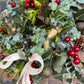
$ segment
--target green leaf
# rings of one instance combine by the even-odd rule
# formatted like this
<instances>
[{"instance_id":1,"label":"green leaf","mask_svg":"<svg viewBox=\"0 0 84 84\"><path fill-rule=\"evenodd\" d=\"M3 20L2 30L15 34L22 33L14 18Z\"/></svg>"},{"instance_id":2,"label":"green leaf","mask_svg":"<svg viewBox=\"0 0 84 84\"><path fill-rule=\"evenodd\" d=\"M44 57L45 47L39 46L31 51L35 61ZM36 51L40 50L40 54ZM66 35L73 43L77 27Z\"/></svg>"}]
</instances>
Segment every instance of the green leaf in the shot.
<instances>
[{"instance_id":1,"label":"green leaf","mask_svg":"<svg viewBox=\"0 0 84 84\"><path fill-rule=\"evenodd\" d=\"M57 56L55 62L54 60L53 67L54 71L58 71L56 72L61 73L63 64L65 63L67 58L68 58L67 54L64 52L59 55L61 56Z\"/></svg>"},{"instance_id":2,"label":"green leaf","mask_svg":"<svg viewBox=\"0 0 84 84\"><path fill-rule=\"evenodd\" d=\"M67 34L66 33L73 28L70 27L65 29L61 32L61 36L63 34Z\"/></svg>"},{"instance_id":3,"label":"green leaf","mask_svg":"<svg viewBox=\"0 0 84 84\"><path fill-rule=\"evenodd\" d=\"M34 9L30 10L27 12L29 14L28 19L32 21L32 25L34 23L36 19L36 15L38 14L38 10L32 10Z\"/></svg>"},{"instance_id":4,"label":"green leaf","mask_svg":"<svg viewBox=\"0 0 84 84\"><path fill-rule=\"evenodd\" d=\"M10 7L8 10L7 8L7 13L12 13L12 9Z\"/></svg>"},{"instance_id":5,"label":"green leaf","mask_svg":"<svg viewBox=\"0 0 84 84\"><path fill-rule=\"evenodd\" d=\"M18 52L22 60L23 59L24 61L25 58L24 53L23 55L22 50L18 50Z\"/></svg>"},{"instance_id":6,"label":"green leaf","mask_svg":"<svg viewBox=\"0 0 84 84\"><path fill-rule=\"evenodd\" d=\"M79 3L84 4L84 0L75 0Z\"/></svg>"},{"instance_id":7,"label":"green leaf","mask_svg":"<svg viewBox=\"0 0 84 84\"><path fill-rule=\"evenodd\" d=\"M17 80L15 79L12 80L13 84L16 84Z\"/></svg>"},{"instance_id":8,"label":"green leaf","mask_svg":"<svg viewBox=\"0 0 84 84\"><path fill-rule=\"evenodd\" d=\"M72 83L72 79L67 79L65 80L71 84Z\"/></svg>"},{"instance_id":9,"label":"green leaf","mask_svg":"<svg viewBox=\"0 0 84 84\"><path fill-rule=\"evenodd\" d=\"M57 3L52 2L48 5L52 8L50 9L54 11L57 9Z\"/></svg>"},{"instance_id":10,"label":"green leaf","mask_svg":"<svg viewBox=\"0 0 84 84\"><path fill-rule=\"evenodd\" d=\"M74 15L75 20L78 21L76 20L83 21L84 21L84 9L83 9L79 11Z\"/></svg>"},{"instance_id":11,"label":"green leaf","mask_svg":"<svg viewBox=\"0 0 84 84\"><path fill-rule=\"evenodd\" d=\"M30 50L30 51L32 54L39 53L37 54L42 55L44 52L44 48L38 47L40 46L36 46L31 49Z\"/></svg>"},{"instance_id":12,"label":"green leaf","mask_svg":"<svg viewBox=\"0 0 84 84\"><path fill-rule=\"evenodd\" d=\"M16 72L14 75L13 73L12 79L14 79L17 74Z\"/></svg>"},{"instance_id":13,"label":"green leaf","mask_svg":"<svg viewBox=\"0 0 84 84\"><path fill-rule=\"evenodd\" d=\"M77 77L77 78L80 82L84 83L84 77L79 77L81 76Z\"/></svg>"},{"instance_id":14,"label":"green leaf","mask_svg":"<svg viewBox=\"0 0 84 84\"><path fill-rule=\"evenodd\" d=\"M57 35L55 41L57 42L59 39L59 37Z\"/></svg>"},{"instance_id":15,"label":"green leaf","mask_svg":"<svg viewBox=\"0 0 84 84\"><path fill-rule=\"evenodd\" d=\"M0 76L0 83L4 82L3 81L4 70Z\"/></svg>"}]
</instances>

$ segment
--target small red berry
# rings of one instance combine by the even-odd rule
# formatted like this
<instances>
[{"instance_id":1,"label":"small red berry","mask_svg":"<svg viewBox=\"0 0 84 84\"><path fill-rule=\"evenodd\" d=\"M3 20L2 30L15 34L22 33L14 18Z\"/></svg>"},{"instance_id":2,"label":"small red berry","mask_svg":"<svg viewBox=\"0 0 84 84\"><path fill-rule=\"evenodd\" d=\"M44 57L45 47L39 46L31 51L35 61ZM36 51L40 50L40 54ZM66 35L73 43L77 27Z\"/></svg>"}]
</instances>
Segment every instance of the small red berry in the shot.
<instances>
[{"instance_id":1,"label":"small red berry","mask_svg":"<svg viewBox=\"0 0 84 84\"><path fill-rule=\"evenodd\" d=\"M33 62L31 66L34 68L36 67L36 64L34 63Z\"/></svg>"},{"instance_id":2,"label":"small red berry","mask_svg":"<svg viewBox=\"0 0 84 84\"><path fill-rule=\"evenodd\" d=\"M66 37L65 40L65 42L70 42L70 37Z\"/></svg>"},{"instance_id":3,"label":"small red berry","mask_svg":"<svg viewBox=\"0 0 84 84\"><path fill-rule=\"evenodd\" d=\"M4 29L0 28L0 32L4 31L2 30Z\"/></svg>"},{"instance_id":4,"label":"small red berry","mask_svg":"<svg viewBox=\"0 0 84 84\"><path fill-rule=\"evenodd\" d=\"M71 47L75 48L77 46L74 45Z\"/></svg>"},{"instance_id":5,"label":"small red berry","mask_svg":"<svg viewBox=\"0 0 84 84\"><path fill-rule=\"evenodd\" d=\"M74 64L80 64L80 59L76 58L75 60L74 58L74 62L73 60Z\"/></svg>"},{"instance_id":6,"label":"small red berry","mask_svg":"<svg viewBox=\"0 0 84 84\"><path fill-rule=\"evenodd\" d=\"M75 58L79 59L79 56L76 54L75 53L74 59L77 59Z\"/></svg>"},{"instance_id":7,"label":"small red berry","mask_svg":"<svg viewBox=\"0 0 84 84\"><path fill-rule=\"evenodd\" d=\"M2 55L4 52L4 50L1 50Z\"/></svg>"},{"instance_id":8,"label":"small red berry","mask_svg":"<svg viewBox=\"0 0 84 84\"><path fill-rule=\"evenodd\" d=\"M81 51L80 50L80 48L78 47L76 47L74 48L75 52Z\"/></svg>"},{"instance_id":9,"label":"small red berry","mask_svg":"<svg viewBox=\"0 0 84 84\"><path fill-rule=\"evenodd\" d=\"M31 5L27 3L26 6L27 7L29 8L30 6Z\"/></svg>"},{"instance_id":10,"label":"small red berry","mask_svg":"<svg viewBox=\"0 0 84 84\"><path fill-rule=\"evenodd\" d=\"M31 77L33 76L29 75L30 80L33 78Z\"/></svg>"},{"instance_id":11,"label":"small red berry","mask_svg":"<svg viewBox=\"0 0 84 84\"><path fill-rule=\"evenodd\" d=\"M56 0L56 3L59 4L60 4L60 0Z\"/></svg>"},{"instance_id":12,"label":"small red berry","mask_svg":"<svg viewBox=\"0 0 84 84\"><path fill-rule=\"evenodd\" d=\"M9 0L8 4L11 5L11 2Z\"/></svg>"},{"instance_id":13,"label":"small red berry","mask_svg":"<svg viewBox=\"0 0 84 84\"><path fill-rule=\"evenodd\" d=\"M1 55L1 59L4 59L6 57L3 55Z\"/></svg>"},{"instance_id":14,"label":"small red berry","mask_svg":"<svg viewBox=\"0 0 84 84\"><path fill-rule=\"evenodd\" d=\"M35 3L31 3L31 7L35 7Z\"/></svg>"},{"instance_id":15,"label":"small red berry","mask_svg":"<svg viewBox=\"0 0 84 84\"><path fill-rule=\"evenodd\" d=\"M26 0L27 3L30 3L30 0Z\"/></svg>"},{"instance_id":16,"label":"small red berry","mask_svg":"<svg viewBox=\"0 0 84 84\"><path fill-rule=\"evenodd\" d=\"M71 50L69 53L70 56L73 57L75 56L75 51Z\"/></svg>"},{"instance_id":17,"label":"small red berry","mask_svg":"<svg viewBox=\"0 0 84 84\"><path fill-rule=\"evenodd\" d=\"M67 51L67 55L70 55L70 51L71 50Z\"/></svg>"},{"instance_id":18,"label":"small red berry","mask_svg":"<svg viewBox=\"0 0 84 84\"><path fill-rule=\"evenodd\" d=\"M12 3L12 7L15 7L16 5L16 3Z\"/></svg>"},{"instance_id":19,"label":"small red berry","mask_svg":"<svg viewBox=\"0 0 84 84\"><path fill-rule=\"evenodd\" d=\"M33 80L29 80L31 81L31 84L33 83Z\"/></svg>"}]
</instances>

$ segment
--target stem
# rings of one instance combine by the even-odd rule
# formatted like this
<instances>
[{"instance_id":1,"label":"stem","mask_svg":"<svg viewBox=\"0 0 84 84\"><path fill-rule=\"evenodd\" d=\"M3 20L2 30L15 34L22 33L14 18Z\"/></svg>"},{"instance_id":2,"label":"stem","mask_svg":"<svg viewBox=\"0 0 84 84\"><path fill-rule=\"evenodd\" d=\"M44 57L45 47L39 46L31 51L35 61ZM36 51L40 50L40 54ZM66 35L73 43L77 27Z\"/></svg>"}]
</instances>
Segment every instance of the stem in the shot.
<instances>
[{"instance_id":1,"label":"stem","mask_svg":"<svg viewBox=\"0 0 84 84\"><path fill-rule=\"evenodd\" d=\"M73 48L70 42L69 43L72 50L73 50Z\"/></svg>"}]
</instances>

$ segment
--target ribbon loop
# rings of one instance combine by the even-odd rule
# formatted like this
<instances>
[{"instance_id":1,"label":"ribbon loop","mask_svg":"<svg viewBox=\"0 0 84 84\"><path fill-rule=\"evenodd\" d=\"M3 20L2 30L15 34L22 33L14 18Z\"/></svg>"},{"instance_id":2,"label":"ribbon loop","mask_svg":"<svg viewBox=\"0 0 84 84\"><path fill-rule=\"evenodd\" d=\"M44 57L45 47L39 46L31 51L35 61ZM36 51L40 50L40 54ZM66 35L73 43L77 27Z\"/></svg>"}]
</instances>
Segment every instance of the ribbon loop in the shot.
<instances>
[{"instance_id":1,"label":"ribbon loop","mask_svg":"<svg viewBox=\"0 0 84 84\"><path fill-rule=\"evenodd\" d=\"M17 83L18 84L19 80L23 77L22 82L22 84L32 84L30 82L29 75L36 75L40 73L43 69L44 65L44 63L41 57L41 55L40 57L37 53L35 54L31 57L29 61L25 66L23 69L23 70ZM31 65L33 61L37 61L41 63L41 67L37 69L31 67Z\"/></svg>"},{"instance_id":2,"label":"ribbon loop","mask_svg":"<svg viewBox=\"0 0 84 84\"><path fill-rule=\"evenodd\" d=\"M15 54L12 54L3 59L0 63L0 67L1 69L5 69L9 67L13 62L19 60L20 58L19 54L17 53L13 53ZM4 64L2 63L6 61L6 62L8 63Z\"/></svg>"},{"instance_id":3,"label":"ribbon loop","mask_svg":"<svg viewBox=\"0 0 84 84\"><path fill-rule=\"evenodd\" d=\"M29 77L29 75L36 75L42 72L44 65L44 63L42 57L40 56L36 53L37 54L33 54L31 58L29 58L29 62L27 63L26 64L23 69L21 73L20 77L16 84L18 84L22 77L23 77L22 82L22 84L31 84ZM12 54L8 56L3 60L0 62L0 67L1 69L5 69L9 67L13 62L18 60L22 60L23 59L19 56L21 55L17 53L13 53L15 54ZM41 67L37 69L32 67L31 65L33 62L34 61L38 61L41 65ZM8 62L5 64L3 64L4 61Z\"/></svg>"}]
</instances>

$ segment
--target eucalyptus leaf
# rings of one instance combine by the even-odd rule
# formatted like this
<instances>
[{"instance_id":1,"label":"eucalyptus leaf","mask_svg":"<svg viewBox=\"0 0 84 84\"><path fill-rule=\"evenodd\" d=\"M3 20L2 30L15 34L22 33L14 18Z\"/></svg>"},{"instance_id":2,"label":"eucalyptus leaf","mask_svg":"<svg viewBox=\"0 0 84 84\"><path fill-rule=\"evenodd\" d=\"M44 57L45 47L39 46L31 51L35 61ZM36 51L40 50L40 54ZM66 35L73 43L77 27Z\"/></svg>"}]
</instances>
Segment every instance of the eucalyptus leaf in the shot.
<instances>
[{"instance_id":1,"label":"eucalyptus leaf","mask_svg":"<svg viewBox=\"0 0 84 84\"><path fill-rule=\"evenodd\" d=\"M65 63L67 58L68 58L67 54L64 52L59 55L61 56L56 57L56 59L54 63L53 62L53 67L54 71L58 71L56 72L61 73L63 64Z\"/></svg>"},{"instance_id":2,"label":"eucalyptus leaf","mask_svg":"<svg viewBox=\"0 0 84 84\"><path fill-rule=\"evenodd\" d=\"M12 48L11 47L11 46L8 42L6 45L7 50L8 49Z\"/></svg>"},{"instance_id":3,"label":"eucalyptus leaf","mask_svg":"<svg viewBox=\"0 0 84 84\"><path fill-rule=\"evenodd\" d=\"M79 3L84 4L84 0L75 0Z\"/></svg>"},{"instance_id":4,"label":"eucalyptus leaf","mask_svg":"<svg viewBox=\"0 0 84 84\"><path fill-rule=\"evenodd\" d=\"M57 9L57 3L52 2L48 5L52 8L50 9L54 11Z\"/></svg>"},{"instance_id":5,"label":"eucalyptus leaf","mask_svg":"<svg viewBox=\"0 0 84 84\"><path fill-rule=\"evenodd\" d=\"M8 9L7 10L8 13L12 13L12 9L10 8Z\"/></svg>"},{"instance_id":6,"label":"eucalyptus leaf","mask_svg":"<svg viewBox=\"0 0 84 84\"><path fill-rule=\"evenodd\" d=\"M19 56L20 54L21 59L25 59L25 57L22 51L23 50L18 50Z\"/></svg>"}]
</instances>

